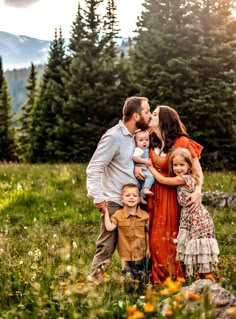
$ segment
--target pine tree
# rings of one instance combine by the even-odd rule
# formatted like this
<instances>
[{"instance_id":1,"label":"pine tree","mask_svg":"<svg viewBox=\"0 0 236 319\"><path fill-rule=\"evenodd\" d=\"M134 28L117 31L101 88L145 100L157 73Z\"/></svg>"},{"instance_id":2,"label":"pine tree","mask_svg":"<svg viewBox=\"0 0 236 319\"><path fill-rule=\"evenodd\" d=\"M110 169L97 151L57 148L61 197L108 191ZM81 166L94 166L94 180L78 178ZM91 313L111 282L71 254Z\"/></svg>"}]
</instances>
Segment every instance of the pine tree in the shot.
<instances>
[{"instance_id":1,"label":"pine tree","mask_svg":"<svg viewBox=\"0 0 236 319\"><path fill-rule=\"evenodd\" d=\"M176 108L188 129L189 135L206 147L202 157L206 166L212 163L212 158L207 159L206 154L210 154L218 160L224 160L215 155L222 154L222 141L226 148L232 148L234 132L231 119L235 109L235 54L235 21L230 18L230 1L221 1L215 2L210 0L200 1L191 1L177 0L171 2L167 0L158 1L152 0L147 0L143 3L145 8L138 22L138 32L135 45L131 55L133 73L140 94L148 97L153 104L166 104Z\"/></svg>"},{"instance_id":2,"label":"pine tree","mask_svg":"<svg viewBox=\"0 0 236 319\"><path fill-rule=\"evenodd\" d=\"M30 73L29 74L26 86L27 94L27 99L26 103L22 106L22 114L19 119L20 127L19 125L18 134L18 151L17 149L18 156L20 161L29 161L31 154L30 156L31 144L31 139L32 117L32 113L34 108L36 96L37 90L36 92L37 78L37 72L33 63L31 63Z\"/></svg>"},{"instance_id":3,"label":"pine tree","mask_svg":"<svg viewBox=\"0 0 236 319\"><path fill-rule=\"evenodd\" d=\"M54 162L59 160L64 160L63 155L63 137L60 128L63 121L62 107L65 101L67 95L65 90L65 86L63 80L64 72L67 72L68 62L65 53L65 45L61 30L58 38L56 29L54 40L50 46L49 59L45 69L39 91L39 95L36 102L33 112L31 134L31 161L36 162Z\"/></svg>"},{"instance_id":4,"label":"pine tree","mask_svg":"<svg viewBox=\"0 0 236 319\"><path fill-rule=\"evenodd\" d=\"M0 56L0 161L10 161L15 160L15 154L14 135L14 131L12 125L12 121L11 106L10 97L8 92L7 83L3 75L2 60Z\"/></svg>"},{"instance_id":5,"label":"pine tree","mask_svg":"<svg viewBox=\"0 0 236 319\"><path fill-rule=\"evenodd\" d=\"M114 41L117 35L116 18L114 1L108 1L108 5L105 17L103 19L98 13L99 6L102 4L102 0L85 0L86 7L82 9L79 5L75 22L73 24L72 35L69 47L71 51L72 59L70 67L70 78L68 82L68 89L69 99L64 108L64 112L65 124L64 131L68 141L67 151L70 156L70 161L87 161L91 156L102 134L111 124L121 110L120 102L116 97L116 91L119 90L119 75L117 72L117 52Z\"/></svg>"}]
</instances>

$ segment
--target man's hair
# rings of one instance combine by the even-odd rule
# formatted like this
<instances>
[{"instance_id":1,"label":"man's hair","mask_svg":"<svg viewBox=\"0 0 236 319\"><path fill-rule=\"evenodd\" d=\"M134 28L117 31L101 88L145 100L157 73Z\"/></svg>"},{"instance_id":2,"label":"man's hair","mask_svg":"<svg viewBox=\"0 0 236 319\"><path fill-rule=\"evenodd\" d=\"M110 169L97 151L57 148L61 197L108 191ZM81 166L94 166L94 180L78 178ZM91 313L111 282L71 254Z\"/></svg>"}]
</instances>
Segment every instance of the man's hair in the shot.
<instances>
[{"instance_id":1,"label":"man's hair","mask_svg":"<svg viewBox=\"0 0 236 319\"><path fill-rule=\"evenodd\" d=\"M130 97L126 99L123 109L123 121L126 122L130 121L130 120L135 112L136 113L140 114L142 110L142 102L144 101L148 102L148 99L145 97L139 97L133 96L135 97Z\"/></svg>"},{"instance_id":2,"label":"man's hair","mask_svg":"<svg viewBox=\"0 0 236 319\"><path fill-rule=\"evenodd\" d=\"M138 186L132 183L130 183L123 185L123 186L121 190L121 195L123 195L124 191L130 188L136 188L138 191L139 193L139 189Z\"/></svg>"}]
</instances>

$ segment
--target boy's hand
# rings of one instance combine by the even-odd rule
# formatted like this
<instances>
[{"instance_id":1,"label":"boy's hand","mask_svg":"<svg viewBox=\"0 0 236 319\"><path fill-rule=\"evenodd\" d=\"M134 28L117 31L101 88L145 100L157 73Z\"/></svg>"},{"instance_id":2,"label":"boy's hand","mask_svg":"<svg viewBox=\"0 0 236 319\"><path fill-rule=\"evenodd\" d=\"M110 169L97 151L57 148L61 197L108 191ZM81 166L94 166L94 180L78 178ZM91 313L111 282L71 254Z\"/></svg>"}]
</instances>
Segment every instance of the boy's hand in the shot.
<instances>
[{"instance_id":1,"label":"boy's hand","mask_svg":"<svg viewBox=\"0 0 236 319\"><path fill-rule=\"evenodd\" d=\"M105 214L106 206L106 202L104 201L100 203L95 203L95 207L98 208L102 215Z\"/></svg>"}]
</instances>

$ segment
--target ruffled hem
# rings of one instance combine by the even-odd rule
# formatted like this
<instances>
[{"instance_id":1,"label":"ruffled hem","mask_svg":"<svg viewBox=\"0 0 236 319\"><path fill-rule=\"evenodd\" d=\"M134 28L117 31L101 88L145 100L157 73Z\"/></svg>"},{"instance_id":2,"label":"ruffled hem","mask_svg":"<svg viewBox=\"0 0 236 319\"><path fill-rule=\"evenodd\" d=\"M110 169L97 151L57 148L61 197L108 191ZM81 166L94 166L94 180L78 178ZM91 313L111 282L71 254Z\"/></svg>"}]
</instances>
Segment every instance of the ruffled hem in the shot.
<instances>
[{"instance_id":1,"label":"ruffled hem","mask_svg":"<svg viewBox=\"0 0 236 319\"><path fill-rule=\"evenodd\" d=\"M218 244L215 238L210 238L188 239L189 235L188 231L185 229L181 229L177 238L178 242L177 245L177 252L176 259L183 262L185 266L187 276L193 276L195 272L203 273L207 273L212 272L215 268L218 262L219 249Z\"/></svg>"}]
</instances>

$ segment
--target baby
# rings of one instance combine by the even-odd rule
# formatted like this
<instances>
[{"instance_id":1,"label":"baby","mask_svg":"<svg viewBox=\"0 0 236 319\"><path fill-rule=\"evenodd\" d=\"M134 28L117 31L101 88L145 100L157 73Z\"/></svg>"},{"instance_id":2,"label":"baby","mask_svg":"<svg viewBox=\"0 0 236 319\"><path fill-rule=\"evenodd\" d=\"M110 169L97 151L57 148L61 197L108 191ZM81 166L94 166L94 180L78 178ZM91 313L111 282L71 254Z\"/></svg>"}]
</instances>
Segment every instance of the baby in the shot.
<instances>
[{"instance_id":1,"label":"baby","mask_svg":"<svg viewBox=\"0 0 236 319\"><path fill-rule=\"evenodd\" d=\"M143 130L138 130L135 134L135 139L136 147L132 158L136 165L143 166L145 167L149 165L149 144L150 146L149 134L147 131ZM147 204L146 200L145 199L147 195L153 195L153 192L150 190L155 180L155 179L149 170L144 170L143 173L145 176L145 180L141 183L140 198L140 202L143 204Z\"/></svg>"}]
</instances>

